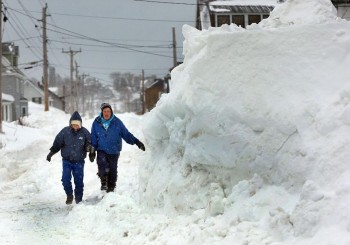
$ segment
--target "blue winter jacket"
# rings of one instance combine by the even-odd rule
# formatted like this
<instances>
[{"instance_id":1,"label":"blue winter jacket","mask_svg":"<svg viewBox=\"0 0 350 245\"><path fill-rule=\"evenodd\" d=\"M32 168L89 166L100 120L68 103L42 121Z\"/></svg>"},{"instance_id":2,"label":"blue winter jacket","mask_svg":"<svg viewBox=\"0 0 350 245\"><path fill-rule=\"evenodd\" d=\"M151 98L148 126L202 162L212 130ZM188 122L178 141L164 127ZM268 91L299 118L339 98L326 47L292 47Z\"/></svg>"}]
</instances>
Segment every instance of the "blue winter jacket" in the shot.
<instances>
[{"instance_id":1,"label":"blue winter jacket","mask_svg":"<svg viewBox=\"0 0 350 245\"><path fill-rule=\"evenodd\" d=\"M137 140L137 138L131 134L120 119L115 116L113 118L110 122L108 129L106 129L103 127L101 115L96 117L92 125L91 133L92 141L92 146L97 150L103 151L108 154L119 154L122 149L122 138L129 144L134 145Z\"/></svg>"},{"instance_id":2,"label":"blue winter jacket","mask_svg":"<svg viewBox=\"0 0 350 245\"><path fill-rule=\"evenodd\" d=\"M60 149L63 160L67 160L71 162L71 163L75 163L83 161L86 157L86 150L87 146L91 144L91 135L86 128L82 127L76 132L70 126L66 126L60 131L55 138L53 145L50 149L53 153L57 153ZM77 111L72 114L69 123L73 120L77 120L82 121L82 119Z\"/></svg>"}]
</instances>

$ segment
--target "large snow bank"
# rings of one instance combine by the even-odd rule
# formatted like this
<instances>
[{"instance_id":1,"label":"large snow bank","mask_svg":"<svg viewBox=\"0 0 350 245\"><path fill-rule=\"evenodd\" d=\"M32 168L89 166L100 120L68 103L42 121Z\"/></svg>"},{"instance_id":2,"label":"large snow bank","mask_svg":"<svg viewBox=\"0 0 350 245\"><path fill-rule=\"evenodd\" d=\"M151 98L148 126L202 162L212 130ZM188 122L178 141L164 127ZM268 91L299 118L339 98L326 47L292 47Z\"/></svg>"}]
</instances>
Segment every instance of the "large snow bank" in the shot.
<instances>
[{"instance_id":1,"label":"large snow bank","mask_svg":"<svg viewBox=\"0 0 350 245\"><path fill-rule=\"evenodd\" d=\"M289 236L310 237L310 244L324 240L324 229L335 229L345 234L342 241L349 242L350 212L348 208L350 197L348 160L350 156L348 135L350 135L350 98L349 71L350 23L336 21L336 16L329 0L313 1L289 0L273 12L270 18L250 30L244 30L233 25L201 32L188 26L183 27L185 61L172 72L172 84L171 93L161 98L156 108L148 114L144 127L144 135L151 150L141 172L141 189L144 202L150 206L163 208L170 213L188 213L203 208L208 216L222 214L231 220L230 225L241 222L257 222L261 227L282 240ZM308 10L301 19L300 10Z\"/></svg>"}]
</instances>

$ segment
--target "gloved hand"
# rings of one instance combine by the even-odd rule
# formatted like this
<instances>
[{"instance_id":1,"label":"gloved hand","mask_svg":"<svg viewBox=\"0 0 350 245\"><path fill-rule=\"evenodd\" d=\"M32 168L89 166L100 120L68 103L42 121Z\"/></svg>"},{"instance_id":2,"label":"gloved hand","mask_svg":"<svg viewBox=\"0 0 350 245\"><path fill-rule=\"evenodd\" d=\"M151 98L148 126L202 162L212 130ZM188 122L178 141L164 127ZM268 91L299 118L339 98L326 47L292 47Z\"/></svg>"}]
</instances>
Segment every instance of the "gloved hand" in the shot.
<instances>
[{"instance_id":1,"label":"gloved hand","mask_svg":"<svg viewBox=\"0 0 350 245\"><path fill-rule=\"evenodd\" d=\"M54 154L51 150L50 152L47 156L46 159L49 163L51 160L51 158Z\"/></svg>"},{"instance_id":2,"label":"gloved hand","mask_svg":"<svg viewBox=\"0 0 350 245\"><path fill-rule=\"evenodd\" d=\"M90 152L91 153L95 152L95 150L93 146L89 144L89 145L86 146L86 152Z\"/></svg>"},{"instance_id":3,"label":"gloved hand","mask_svg":"<svg viewBox=\"0 0 350 245\"><path fill-rule=\"evenodd\" d=\"M145 147L143 143L137 139L135 142L135 143L138 147L140 149L144 151L145 151Z\"/></svg>"},{"instance_id":4,"label":"gloved hand","mask_svg":"<svg viewBox=\"0 0 350 245\"><path fill-rule=\"evenodd\" d=\"M89 158L90 162L93 162L95 159L96 155L95 150L94 152L90 152L89 154Z\"/></svg>"}]
</instances>

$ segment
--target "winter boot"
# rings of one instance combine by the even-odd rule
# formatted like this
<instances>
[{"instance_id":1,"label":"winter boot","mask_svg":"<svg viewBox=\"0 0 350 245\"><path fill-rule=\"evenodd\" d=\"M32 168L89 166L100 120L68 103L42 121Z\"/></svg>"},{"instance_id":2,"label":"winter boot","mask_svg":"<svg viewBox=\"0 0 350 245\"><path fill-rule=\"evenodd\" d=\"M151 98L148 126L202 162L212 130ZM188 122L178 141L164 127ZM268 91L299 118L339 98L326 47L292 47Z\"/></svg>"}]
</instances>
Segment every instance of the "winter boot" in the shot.
<instances>
[{"instance_id":1,"label":"winter boot","mask_svg":"<svg viewBox=\"0 0 350 245\"><path fill-rule=\"evenodd\" d=\"M73 195L67 195L66 203L67 205L72 204L73 200L74 196L73 198Z\"/></svg>"},{"instance_id":2,"label":"winter boot","mask_svg":"<svg viewBox=\"0 0 350 245\"><path fill-rule=\"evenodd\" d=\"M107 190L108 189L107 186L107 176L102 176L101 179L101 190Z\"/></svg>"},{"instance_id":3,"label":"winter boot","mask_svg":"<svg viewBox=\"0 0 350 245\"><path fill-rule=\"evenodd\" d=\"M80 203L82 201L82 197L75 197L75 200L76 204Z\"/></svg>"},{"instance_id":4,"label":"winter boot","mask_svg":"<svg viewBox=\"0 0 350 245\"><path fill-rule=\"evenodd\" d=\"M114 192L114 187L108 187L107 192L107 193L112 192Z\"/></svg>"}]
</instances>

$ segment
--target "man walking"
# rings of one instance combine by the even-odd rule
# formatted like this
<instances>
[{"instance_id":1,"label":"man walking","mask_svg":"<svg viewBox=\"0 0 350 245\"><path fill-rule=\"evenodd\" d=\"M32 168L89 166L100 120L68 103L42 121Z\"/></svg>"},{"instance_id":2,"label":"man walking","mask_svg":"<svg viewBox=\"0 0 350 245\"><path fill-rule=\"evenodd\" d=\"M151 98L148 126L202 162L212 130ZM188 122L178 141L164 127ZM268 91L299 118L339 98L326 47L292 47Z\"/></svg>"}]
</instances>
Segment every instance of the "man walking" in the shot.
<instances>
[{"instance_id":1,"label":"man walking","mask_svg":"<svg viewBox=\"0 0 350 245\"><path fill-rule=\"evenodd\" d=\"M136 144L141 150L145 151L145 145L141 142L132 134L128 130L120 119L114 115L111 105L107 103L103 103L100 107L101 111L100 115L96 117L92 125L91 133L92 139L92 147L97 150L97 155L98 175L101 181L101 190L105 190L108 192L113 192L116 186L118 174L117 165L118 167L118 159L120 155L120 151L122 150L122 139L126 141L127 143L132 145ZM97 156L95 152L89 154L90 160L93 160Z\"/></svg>"}]
</instances>

